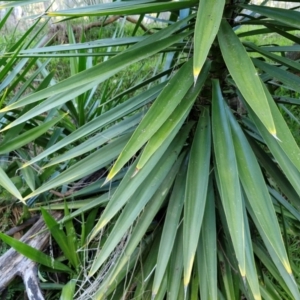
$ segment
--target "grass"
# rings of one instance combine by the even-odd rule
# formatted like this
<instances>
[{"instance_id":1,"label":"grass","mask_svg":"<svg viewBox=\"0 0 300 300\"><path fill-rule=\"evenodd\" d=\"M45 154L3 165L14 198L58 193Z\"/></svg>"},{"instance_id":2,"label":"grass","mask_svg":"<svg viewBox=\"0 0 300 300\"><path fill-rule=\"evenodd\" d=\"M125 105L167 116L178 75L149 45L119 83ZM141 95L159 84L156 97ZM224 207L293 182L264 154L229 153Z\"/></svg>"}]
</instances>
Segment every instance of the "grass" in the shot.
<instances>
[{"instance_id":1,"label":"grass","mask_svg":"<svg viewBox=\"0 0 300 300\"><path fill-rule=\"evenodd\" d=\"M271 33L265 34L266 33L262 33L260 34L242 37L241 40L245 42L251 42L256 44L257 45L271 45L286 46L291 45L294 43L292 41L280 35L275 33ZM243 25L236 30L237 34L240 35L244 34L248 32L265 28L264 26L254 25L249 25L245 24L247 25ZM293 31L289 32L292 34L297 34L297 32Z\"/></svg>"}]
</instances>

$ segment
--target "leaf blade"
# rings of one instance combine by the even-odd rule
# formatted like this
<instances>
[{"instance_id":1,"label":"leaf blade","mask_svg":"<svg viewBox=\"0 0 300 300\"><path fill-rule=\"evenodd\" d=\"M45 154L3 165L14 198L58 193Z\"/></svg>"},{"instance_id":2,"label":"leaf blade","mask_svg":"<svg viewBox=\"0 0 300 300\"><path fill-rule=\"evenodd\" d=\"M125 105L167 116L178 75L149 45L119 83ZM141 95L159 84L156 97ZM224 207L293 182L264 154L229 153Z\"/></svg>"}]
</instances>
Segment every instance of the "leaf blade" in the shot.
<instances>
[{"instance_id":1,"label":"leaf blade","mask_svg":"<svg viewBox=\"0 0 300 300\"><path fill-rule=\"evenodd\" d=\"M212 44L217 34L221 21L225 4L225 0L201 0L199 6L197 14L195 29L194 40L194 56L193 65L194 83L196 83L198 77L202 69L204 63L206 59Z\"/></svg>"},{"instance_id":2,"label":"leaf blade","mask_svg":"<svg viewBox=\"0 0 300 300\"><path fill-rule=\"evenodd\" d=\"M186 290L190 280L194 259L199 238L203 217L206 203L209 173L211 150L211 123L208 109L204 109L199 119L191 150L188 168L185 197L184 210L184 219L183 223L184 241L183 239L184 249L183 253L184 261L184 287Z\"/></svg>"},{"instance_id":3,"label":"leaf blade","mask_svg":"<svg viewBox=\"0 0 300 300\"><path fill-rule=\"evenodd\" d=\"M212 120L213 140L215 159L217 170L217 176L219 179L220 193L223 206L230 234L242 277L246 277L246 272L245 267L246 263L245 258L245 242L244 229L243 204L238 175L237 163L229 125L224 105L224 101L221 92L218 80L212 80L213 86Z\"/></svg>"},{"instance_id":4,"label":"leaf blade","mask_svg":"<svg viewBox=\"0 0 300 300\"><path fill-rule=\"evenodd\" d=\"M218 35L218 39L223 57L226 65L231 75L246 101L254 111L270 133L274 136L276 136L276 129L267 99L257 72L246 51L242 44L226 20L222 19L220 29Z\"/></svg>"},{"instance_id":5,"label":"leaf blade","mask_svg":"<svg viewBox=\"0 0 300 300\"><path fill-rule=\"evenodd\" d=\"M0 233L0 237L4 242L8 244L15 249L20 253L32 260L43 265L47 266L47 267L66 272L71 273L73 272L70 268L58 261L45 254L41 251L37 250L34 248L13 238L6 235L2 233Z\"/></svg>"},{"instance_id":6,"label":"leaf blade","mask_svg":"<svg viewBox=\"0 0 300 300\"><path fill-rule=\"evenodd\" d=\"M183 98L193 83L192 72L192 60L190 60L186 63L185 63L169 82L158 97L149 110L133 134L110 171L107 177L107 181L111 180L124 165L157 131L161 127Z\"/></svg>"}]
</instances>

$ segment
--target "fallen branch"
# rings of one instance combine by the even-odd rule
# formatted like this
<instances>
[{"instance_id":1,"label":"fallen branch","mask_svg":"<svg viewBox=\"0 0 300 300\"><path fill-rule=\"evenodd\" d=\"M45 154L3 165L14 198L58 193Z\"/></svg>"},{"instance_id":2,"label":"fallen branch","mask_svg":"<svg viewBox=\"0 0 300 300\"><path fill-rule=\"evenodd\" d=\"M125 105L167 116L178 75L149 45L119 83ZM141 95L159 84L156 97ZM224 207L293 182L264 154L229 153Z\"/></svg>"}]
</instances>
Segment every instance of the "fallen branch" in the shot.
<instances>
[{"instance_id":1,"label":"fallen branch","mask_svg":"<svg viewBox=\"0 0 300 300\"><path fill-rule=\"evenodd\" d=\"M44 298L41 290L39 285L39 281L37 275L37 264L31 260L25 257L12 248L3 254L0 258L0 293L5 290L12 280L17 276L21 276L23 280L26 290L27 295L29 300L43 300ZM42 250L48 245L48 241L50 234L44 222L42 217L37 221L20 240L22 242L27 244L35 249ZM61 219L63 213L59 212L55 212L51 215L57 220ZM42 231L41 235L38 233Z\"/></svg>"}]
</instances>

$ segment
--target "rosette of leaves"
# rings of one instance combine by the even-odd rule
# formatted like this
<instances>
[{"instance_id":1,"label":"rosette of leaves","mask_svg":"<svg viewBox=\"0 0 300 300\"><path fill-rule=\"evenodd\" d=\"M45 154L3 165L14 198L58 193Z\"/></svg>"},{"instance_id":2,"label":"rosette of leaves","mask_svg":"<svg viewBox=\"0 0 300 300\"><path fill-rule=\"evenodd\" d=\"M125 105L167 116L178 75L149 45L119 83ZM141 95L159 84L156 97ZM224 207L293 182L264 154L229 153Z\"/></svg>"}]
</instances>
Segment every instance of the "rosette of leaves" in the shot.
<instances>
[{"instance_id":1,"label":"rosette of leaves","mask_svg":"<svg viewBox=\"0 0 300 300\"><path fill-rule=\"evenodd\" d=\"M283 110L296 119L288 105L299 105L300 79L298 75L300 64L284 56L285 52L299 50L297 32L300 28L300 11L290 9L251 4L247 1L203 0L182 0L176 1L134 0L101 4L45 13L45 17L75 18L138 15L137 25L130 36L63 45L15 50L5 53L4 57L19 59L63 56L69 58L72 71L70 77L28 95L6 96L3 89L3 103L1 111L4 141L0 147L1 155L20 150L26 143L16 143L26 135L25 127L46 115L62 118L57 125L51 123L50 129L55 135L38 152L31 151L25 162L19 166L28 187L25 192L18 189L5 171L1 171L1 184L25 204L36 196L36 203L51 198L50 190L59 189L101 169L107 170L107 176L80 193L74 194L71 203L92 192L94 199L80 207L82 213L102 204L102 212L88 239L86 246L104 232L109 232L87 270L91 294L97 299L200 299L281 299L300 299L296 277L299 269L291 254L289 242L296 237L299 224L299 208L300 150L282 114ZM148 14L155 16L162 12L172 12L164 25L139 35L138 26ZM244 37L253 37L266 34L275 34L286 39L288 45L282 46L245 42ZM100 96L114 80L121 82L129 76L134 78L130 87L110 96L103 103ZM139 78L129 70L138 64L143 65L158 58L160 63L149 76ZM238 34L245 25L254 28ZM16 132L13 140L4 137ZM278 88L287 92L278 96Z\"/></svg>"}]
</instances>

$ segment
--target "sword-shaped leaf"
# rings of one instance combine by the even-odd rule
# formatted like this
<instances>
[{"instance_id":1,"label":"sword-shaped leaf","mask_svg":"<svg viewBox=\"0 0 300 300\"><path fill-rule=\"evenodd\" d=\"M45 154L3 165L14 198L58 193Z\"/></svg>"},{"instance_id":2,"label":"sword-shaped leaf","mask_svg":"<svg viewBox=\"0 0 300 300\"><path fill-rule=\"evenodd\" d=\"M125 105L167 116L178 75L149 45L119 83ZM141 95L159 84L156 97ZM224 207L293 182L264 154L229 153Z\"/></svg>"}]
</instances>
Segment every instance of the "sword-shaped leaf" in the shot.
<instances>
[{"instance_id":1,"label":"sword-shaped leaf","mask_svg":"<svg viewBox=\"0 0 300 300\"><path fill-rule=\"evenodd\" d=\"M276 183L276 185L289 201L295 206L298 211L300 210L300 200L299 196L296 191L293 187L288 179L279 167L276 161L274 162L272 155L268 155L260 146L255 140L248 136L248 140L251 147L254 152L257 159L259 163L266 171L272 178ZM300 189L299 192L300 195Z\"/></svg>"},{"instance_id":2,"label":"sword-shaped leaf","mask_svg":"<svg viewBox=\"0 0 300 300\"><path fill-rule=\"evenodd\" d=\"M43 168L44 169L48 167L71 159L79 156L99 147L122 134L125 132L129 132L133 131L132 127L136 126L142 117L142 112L129 117L121 121L98 134L90 138L60 155L53 158L50 162L46 164Z\"/></svg>"},{"instance_id":3,"label":"sword-shaped leaf","mask_svg":"<svg viewBox=\"0 0 300 300\"><path fill-rule=\"evenodd\" d=\"M174 165L178 155L174 148L170 147L140 187L129 200L123 210L110 234L93 263L91 273L99 269L100 267L114 250L122 238L144 208L158 189L160 189L162 195L170 187L175 177L180 166L178 163ZM98 232L98 231L94 229L91 233L91 237L95 236ZM180 144L176 147L180 152ZM183 146L182 142L181 146Z\"/></svg>"},{"instance_id":4,"label":"sword-shaped leaf","mask_svg":"<svg viewBox=\"0 0 300 300\"><path fill-rule=\"evenodd\" d=\"M286 269L288 273L292 273L282 238L277 218L271 198L265 183L265 181L257 160L246 138L237 122L229 109L227 109L232 130L232 135L237 159L239 175L251 207L261 227L268 239L271 246Z\"/></svg>"},{"instance_id":5,"label":"sword-shaped leaf","mask_svg":"<svg viewBox=\"0 0 300 300\"><path fill-rule=\"evenodd\" d=\"M171 194L167 211L163 230L160 244L158 257L156 266L155 275L152 288L152 298L154 298L158 292L160 286L163 278L165 275L167 267L173 248L178 228L183 205L184 201L186 178L186 174L187 166L183 166L181 171L179 171L177 177L175 181L173 190Z\"/></svg>"},{"instance_id":6,"label":"sword-shaped leaf","mask_svg":"<svg viewBox=\"0 0 300 300\"><path fill-rule=\"evenodd\" d=\"M161 12L168 11L184 9L184 8L189 7L195 6L198 0L186 0L184 1L171 1L159 3L149 3L150 1L134 1L133 4L131 0L129 3L120 1L109 3L98 4L98 5L88 7L84 7L77 9L62 10L57 12L48 12L47 15L52 17L57 16L95 16L122 15L126 14L128 15L132 15L136 14Z\"/></svg>"},{"instance_id":7,"label":"sword-shaped leaf","mask_svg":"<svg viewBox=\"0 0 300 300\"><path fill-rule=\"evenodd\" d=\"M207 299L216 300L218 299L217 268L217 234L215 210L215 205L214 192L212 182L212 180L209 181L207 196L205 211L199 242L199 245L197 251L197 264L199 277L200 291L201 299Z\"/></svg>"},{"instance_id":8,"label":"sword-shaped leaf","mask_svg":"<svg viewBox=\"0 0 300 300\"><path fill-rule=\"evenodd\" d=\"M24 199L28 199L36 195L67 183L73 182L86 176L96 171L105 166L118 156L121 151L126 143L128 139L128 135L124 135L105 146L94 152L87 157L79 161L75 164L70 167L57 176L50 180L28 195Z\"/></svg>"},{"instance_id":9,"label":"sword-shaped leaf","mask_svg":"<svg viewBox=\"0 0 300 300\"><path fill-rule=\"evenodd\" d=\"M271 245L269 240L262 229L253 211L251 206L248 200L246 204L247 209L250 214L253 221L260 234L269 253L267 257L272 259L274 264L274 270L269 270L272 274L279 282L283 281L284 284L279 283L283 288L287 286L286 292L293 295L295 299L300 299L300 295L299 290L292 273L286 269L286 265L282 264L282 260L278 256ZM259 256L264 264L268 261L260 256ZM254 252L256 252L256 248L254 242L253 244ZM276 277L275 274L279 274Z\"/></svg>"},{"instance_id":10,"label":"sword-shaped leaf","mask_svg":"<svg viewBox=\"0 0 300 300\"><path fill-rule=\"evenodd\" d=\"M142 47L127 51L108 60L100 64L79 73L55 85L33 94L34 95L27 96L1 109L0 112L6 112L38 101L42 99L48 98L38 105L14 121L10 123L0 131L3 131L22 123L52 108L64 104L75 97L91 89L96 85L106 80L121 70L136 62L137 62L159 52L177 42L188 35L188 33L183 34L179 34L162 39L151 45L147 44Z\"/></svg>"},{"instance_id":11,"label":"sword-shaped leaf","mask_svg":"<svg viewBox=\"0 0 300 300\"><path fill-rule=\"evenodd\" d=\"M177 299L183 299L183 297L180 298L180 295L184 295L183 283L182 279L183 265L183 228L182 224L181 224L178 229L172 253L170 259L170 261L167 272L168 276L168 294L167 298L168 300Z\"/></svg>"},{"instance_id":12,"label":"sword-shaped leaf","mask_svg":"<svg viewBox=\"0 0 300 300\"><path fill-rule=\"evenodd\" d=\"M270 99L270 106L272 110L272 114L276 117L276 125L284 142L280 142L272 137L255 114L254 113L251 108L248 109L249 113L252 118L264 141L273 155L283 172L299 195L300 195L299 177L300 179L299 163L297 160L297 156L299 156L299 150L298 146L294 144L294 142L289 143L293 138L287 128L285 122L272 99ZM288 148L291 147L291 149Z\"/></svg>"},{"instance_id":13,"label":"sword-shaped leaf","mask_svg":"<svg viewBox=\"0 0 300 300\"><path fill-rule=\"evenodd\" d=\"M245 286L245 288L249 287L249 291L246 291L250 293L251 293L254 299L257 300L261 300L261 295L259 285L259 280L255 263L254 255L252 245L249 223L246 211L246 209L244 206L245 231L245 238L246 266L246 270L247 276L246 281L248 285L249 286Z\"/></svg>"},{"instance_id":14,"label":"sword-shaped leaf","mask_svg":"<svg viewBox=\"0 0 300 300\"><path fill-rule=\"evenodd\" d=\"M258 59L254 58L252 58L252 62L253 61L255 66L262 70L267 74L275 78L280 81L284 84L289 88L299 93L300 91L300 77L290 72L278 67L262 61ZM293 64L296 66L296 63Z\"/></svg>"},{"instance_id":15,"label":"sword-shaped leaf","mask_svg":"<svg viewBox=\"0 0 300 300\"><path fill-rule=\"evenodd\" d=\"M269 7L261 5L260 6L254 5L239 5L244 8L268 17L278 21L281 23L300 29L300 12L289 9L285 9L272 7Z\"/></svg>"},{"instance_id":16,"label":"sword-shaped leaf","mask_svg":"<svg viewBox=\"0 0 300 300\"><path fill-rule=\"evenodd\" d=\"M159 162L167 149L166 145L168 145L170 141L166 140L166 143L163 144L156 153L152 156L147 164L137 175L132 178L136 167L137 160L134 162L128 171L119 185L116 191L112 196L109 202L101 216L98 222L95 226L93 232L89 238L90 241L94 235L101 230L118 212L128 201L135 192L143 183L155 167ZM183 142L185 141L191 128L191 124L187 124L178 134L169 146L174 149Z\"/></svg>"},{"instance_id":17,"label":"sword-shaped leaf","mask_svg":"<svg viewBox=\"0 0 300 300\"><path fill-rule=\"evenodd\" d=\"M47 149L28 162L24 164L23 168L24 167L28 166L44 158L53 153L77 140L90 135L96 131L101 129L109 124L114 122L119 119L148 104L149 102L154 100L165 85L165 83L162 83L148 90L143 93L136 96L119 105L104 113L82 126Z\"/></svg>"},{"instance_id":18,"label":"sword-shaped leaf","mask_svg":"<svg viewBox=\"0 0 300 300\"><path fill-rule=\"evenodd\" d=\"M225 109L224 102L221 92L218 80L212 80L213 101L212 104L212 128L215 159L215 163L217 170L217 174L219 181L220 194L230 234L242 277L246 277L245 260L245 239L244 232L243 203L240 186L236 157L229 124L227 114Z\"/></svg>"},{"instance_id":19,"label":"sword-shaped leaf","mask_svg":"<svg viewBox=\"0 0 300 300\"><path fill-rule=\"evenodd\" d=\"M215 38L217 34L221 21L225 4L225 0L201 0L199 6L197 14L194 37L194 61L193 65L194 83L196 84L197 79L202 69L202 67L207 58L208 53Z\"/></svg>"},{"instance_id":20,"label":"sword-shaped leaf","mask_svg":"<svg viewBox=\"0 0 300 300\"><path fill-rule=\"evenodd\" d=\"M260 79L258 73L255 68L244 47L226 20L223 19L218 34L218 39L222 54L227 67L238 88L245 99L245 100L253 110L258 117L272 135L276 137L276 130L270 108L268 103L267 98Z\"/></svg>"},{"instance_id":21,"label":"sword-shaped leaf","mask_svg":"<svg viewBox=\"0 0 300 300\"><path fill-rule=\"evenodd\" d=\"M15 197L21 201L25 204L24 200L19 191L11 180L7 175L4 170L0 167L0 185Z\"/></svg>"},{"instance_id":22,"label":"sword-shaped leaf","mask_svg":"<svg viewBox=\"0 0 300 300\"><path fill-rule=\"evenodd\" d=\"M244 43L244 45L265 56L283 65L288 67L297 72L299 72L300 70L300 63L297 62L283 56L272 53L270 48L271 47L262 48L264 47L259 47L252 43L246 42L248 43ZM278 66L273 66L269 64L265 64L274 70L272 76L278 72L282 70L283 69L276 67ZM254 65L256 60L258 59L254 59ZM268 75L270 75L270 74L267 70ZM297 75L298 79L300 78ZM298 87L299 89L299 85L298 83ZM261 62L260 59L259 62Z\"/></svg>"},{"instance_id":23,"label":"sword-shaped leaf","mask_svg":"<svg viewBox=\"0 0 300 300\"><path fill-rule=\"evenodd\" d=\"M62 291L61 295L60 300L67 299L74 299L75 290L76 286L76 279L72 279L64 285Z\"/></svg>"},{"instance_id":24,"label":"sword-shaped leaf","mask_svg":"<svg viewBox=\"0 0 300 300\"><path fill-rule=\"evenodd\" d=\"M57 243L60 249L63 253L66 258L67 258L74 268L77 268L79 264L78 255L75 249L69 245L68 241L69 239L64 230L60 230L60 226L58 222L52 217L50 213L48 213L45 209L41 209L44 221L50 231L52 236Z\"/></svg>"},{"instance_id":25,"label":"sword-shaped leaf","mask_svg":"<svg viewBox=\"0 0 300 300\"><path fill-rule=\"evenodd\" d=\"M187 289L190 280L200 233L201 226L206 203L209 173L211 150L211 123L208 109L204 109L199 119L191 150L188 168L185 197L184 210L184 218L183 223L184 239L183 243L184 247L183 255L184 259L184 288Z\"/></svg>"},{"instance_id":26,"label":"sword-shaped leaf","mask_svg":"<svg viewBox=\"0 0 300 300\"><path fill-rule=\"evenodd\" d=\"M24 243L2 233L0 233L0 239L12 247L17 251L26 257L32 260L33 261L53 269L64 272L70 273L74 272L68 266L64 264L59 261L55 260L41 251L34 248Z\"/></svg>"},{"instance_id":27,"label":"sword-shaped leaf","mask_svg":"<svg viewBox=\"0 0 300 300\"><path fill-rule=\"evenodd\" d=\"M207 62L204 66L203 70L195 85L196 86L191 87L183 99L165 122L158 130L150 139L145 148L137 165L137 169L141 169L153 154L161 145L165 141L167 137L171 135L175 136L178 131L181 127L188 114L201 90L207 78L210 67L210 62Z\"/></svg>"},{"instance_id":28,"label":"sword-shaped leaf","mask_svg":"<svg viewBox=\"0 0 300 300\"><path fill-rule=\"evenodd\" d=\"M19 135L12 139L10 139L6 142L1 144L0 149L0 155L3 154L8 153L22 147L23 146L29 143L37 138L46 132L58 122L65 116L65 114L61 116L53 119L49 121L35 127Z\"/></svg>"},{"instance_id":29,"label":"sword-shaped leaf","mask_svg":"<svg viewBox=\"0 0 300 300\"><path fill-rule=\"evenodd\" d=\"M116 174L135 154L157 131L169 117L177 106L183 99L185 95L193 83L192 66L192 60L190 60L184 64L169 82L158 97L149 110L131 137L129 141L121 153L107 177L107 181L111 180Z\"/></svg>"},{"instance_id":30,"label":"sword-shaped leaf","mask_svg":"<svg viewBox=\"0 0 300 300\"><path fill-rule=\"evenodd\" d=\"M163 181L140 216L138 221L131 233L130 238L125 248L122 256L117 263L115 267L110 273L105 280L105 282L98 292L96 292L100 294L105 293L106 285L109 286L114 282L115 278L122 269L125 266L133 252L134 252L138 244L140 244L141 240L148 229L149 225L153 222L153 219L157 213L161 206L164 200L167 196L175 177L185 155L184 152L178 159L173 166L169 174ZM90 275L97 271L97 262L95 261L91 270L90 271Z\"/></svg>"}]
</instances>

